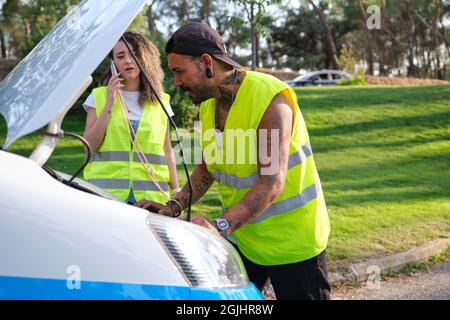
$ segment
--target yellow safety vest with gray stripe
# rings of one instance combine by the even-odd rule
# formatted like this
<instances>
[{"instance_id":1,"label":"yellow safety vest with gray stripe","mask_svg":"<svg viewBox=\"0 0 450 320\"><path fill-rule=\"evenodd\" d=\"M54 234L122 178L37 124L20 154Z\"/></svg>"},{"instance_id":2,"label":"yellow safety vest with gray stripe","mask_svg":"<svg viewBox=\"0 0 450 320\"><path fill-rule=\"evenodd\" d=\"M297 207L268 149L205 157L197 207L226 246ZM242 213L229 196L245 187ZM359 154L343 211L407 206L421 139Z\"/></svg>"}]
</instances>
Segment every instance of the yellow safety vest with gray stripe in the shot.
<instances>
[{"instance_id":1,"label":"yellow safety vest with gray stripe","mask_svg":"<svg viewBox=\"0 0 450 320\"><path fill-rule=\"evenodd\" d=\"M165 199L155 184L149 177L142 165L136 150L132 147L128 131L120 107L119 98L117 97L114 105L103 142L84 170L84 178L91 183L108 191L123 201L127 199L131 188L137 201L144 199L164 203ZM138 129L136 133L136 137L148 162L150 163L157 181L164 191L169 191L169 172L164 153L164 145L168 123L166 116L159 104L146 102L144 106ZM93 90L93 94L97 117L99 117L106 103L107 95L107 87L100 87ZM162 98L163 103L168 104L170 100L169 95L163 93Z\"/></svg>"},{"instance_id":2,"label":"yellow safety vest with gray stripe","mask_svg":"<svg viewBox=\"0 0 450 320\"><path fill-rule=\"evenodd\" d=\"M316 256L326 248L330 230L328 215L320 182L316 169L305 123L298 107L295 92L285 84L272 76L246 70L246 74L227 117L221 143L222 148L218 147L218 142L214 132L216 100L210 99L201 104L200 117L202 129L202 150L207 169L218 184L224 210L235 206L256 183L259 177L257 162L257 129L266 110L276 94L282 94L293 107L294 113L293 130L290 143L288 169L283 191L271 205L271 206L252 221L233 232L230 240L234 241L249 260L261 265L275 265L299 262Z\"/></svg>"}]
</instances>

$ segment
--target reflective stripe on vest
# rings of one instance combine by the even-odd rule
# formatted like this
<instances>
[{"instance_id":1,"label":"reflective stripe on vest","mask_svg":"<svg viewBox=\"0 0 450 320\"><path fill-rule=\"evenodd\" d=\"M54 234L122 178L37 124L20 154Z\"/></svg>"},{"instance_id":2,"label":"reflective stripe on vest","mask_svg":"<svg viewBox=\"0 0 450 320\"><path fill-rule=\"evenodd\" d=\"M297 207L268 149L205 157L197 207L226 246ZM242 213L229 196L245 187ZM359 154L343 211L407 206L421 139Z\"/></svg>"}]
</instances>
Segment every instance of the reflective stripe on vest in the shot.
<instances>
[{"instance_id":1,"label":"reflective stripe on vest","mask_svg":"<svg viewBox=\"0 0 450 320\"><path fill-rule=\"evenodd\" d=\"M140 157L136 150L132 149L128 130L120 108L119 99L116 98L102 144L84 170L84 178L96 185L105 189L123 201L127 199L131 188L137 201L144 199L152 200L157 202L164 203L165 199L142 165ZM146 102L144 106L135 139L139 141L143 153L158 183L163 190L168 190L169 172L165 157L164 146L167 129L167 118L159 104ZM97 117L101 114L107 99L107 87L94 88L93 93ZM163 93L162 98L164 103L169 103L169 96Z\"/></svg>"},{"instance_id":2,"label":"reflective stripe on vest","mask_svg":"<svg viewBox=\"0 0 450 320\"><path fill-rule=\"evenodd\" d=\"M252 224L256 224L265 220L271 217L304 207L306 205L312 200L316 198L318 194L318 185L314 184L307 188L301 193L290 198L271 204L268 209L267 209L250 222ZM229 208L224 209L228 210Z\"/></svg>"},{"instance_id":3,"label":"reflective stripe on vest","mask_svg":"<svg viewBox=\"0 0 450 320\"><path fill-rule=\"evenodd\" d=\"M316 256L326 248L330 230L327 211L310 144L306 127L297 103L297 98L293 89L272 76L255 72L245 71L246 75L236 95L234 103L228 113L222 138L222 148L218 149L215 135L210 133L215 131L215 121L216 99L209 99L201 104L200 115L202 130L202 147L206 168L218 184L223 208L231 208L239 203L260 178L257 162L249 159L256 159L257 143L252 137L252 132L257 132L262 117L276 95L282 95L293 109L293 125L289 148L288 169L286 173L285 184L282 191L267 209L250 222L233 232L232 237L244 255L251 261L260 265L278 265L299 262ZM230 159L239 159L236 150L243 149L245 153L243 157L245 163L229 162L227 156L231 154ZM246 140L241 138L241 143L233 143L238 131L247 135Z\"/></svg>"},{"instance_id":4,"label":"reflective stripe on vest","mask_svg":"<svg viewBox=\"0 0 450 320\"><path fill-rule=\"evenodd\" d=\"M254 186L260 177L258 171L248 176L244 177L239 177L235 175L229 175L223 172L210 172L216 182L238 189L250 188ZM301 150L289 155L288 170L304 162L312 153L311 148L309 144L305 144L301 149Z\"/></svg>"},{"instance_id":5,"label":"reflective stripe on vest","mask_svg":"<svg viewBox=\"0 0 450 320\"><path fill-rule=\"evenodd\" d=\"M87 181L101 188L106 189L122 189L129 190L130 188L129 184L129 180L125 179L92 179ZM158 187L157 187L153 181L133 181L133 190L136 191L142 190L155 191L159 191ZM160 187L167 192L169 189L169 185L165 182L158 182Z\"/></svg>"},{"instance_id":6,"label":"reflective stripe on vest","mask_svg":"<svg viewBox=\"0 0 450 320\"><path fill-rule=\"evenodd\" d=\"M100 161L129 161L129 151L110 151L108 152L99 152L95 153L93 157L91 158L90 162ZM145 159L152 164L165 165L167 164L165 156L154 154L144 154ZM134 152L133 155L133 161L140 161L140 157L138 153Z\"/></svg>"}]
</instances>

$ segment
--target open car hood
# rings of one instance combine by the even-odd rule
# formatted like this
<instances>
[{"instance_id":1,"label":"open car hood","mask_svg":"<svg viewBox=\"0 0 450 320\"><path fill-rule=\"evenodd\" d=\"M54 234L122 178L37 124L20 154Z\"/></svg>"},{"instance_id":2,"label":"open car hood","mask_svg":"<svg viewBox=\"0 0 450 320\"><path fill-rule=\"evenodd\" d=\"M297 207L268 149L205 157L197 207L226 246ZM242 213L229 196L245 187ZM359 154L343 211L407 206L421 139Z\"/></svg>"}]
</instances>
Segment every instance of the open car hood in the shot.
<instances>
[{"instance_id":1,"label":"open car hood","mask_svg":"<svg viewBox=\"0 0 450 320\"><path fill-rule=\"evenodd\" d=\"M6 148L19 138L44 126L60 112L73 97L113 47L143 7L147 0L84 0L77 6L72 8L68 13L52 30L15 68L0 85L0 112L4 117L7 123L8 129L7 137L3 147Z\"/></svg>"}]
</instances>

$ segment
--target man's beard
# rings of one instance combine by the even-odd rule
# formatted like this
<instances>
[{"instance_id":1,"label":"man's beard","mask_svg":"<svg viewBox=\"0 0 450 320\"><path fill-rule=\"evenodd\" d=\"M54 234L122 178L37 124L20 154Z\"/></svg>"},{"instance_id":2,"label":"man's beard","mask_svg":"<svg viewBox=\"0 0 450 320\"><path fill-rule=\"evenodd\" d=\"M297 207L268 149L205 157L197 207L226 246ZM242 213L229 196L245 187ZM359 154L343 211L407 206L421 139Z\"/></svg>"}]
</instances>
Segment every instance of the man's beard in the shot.
<instances>
[{"instance_id":1,"label":"man's beard","mask_svg":"<svg viewBox=\"0 0 450 320\"><path fill-rule=\"evenodd\" d=\"M190 92L189 98L191 99L192 103L197 105L211 98L212 98L211 91L212 90L208 87L204 86L198 86L193 88L187 87L180 87L180 89L184 92Z\"/></svg>"}]
</instances>

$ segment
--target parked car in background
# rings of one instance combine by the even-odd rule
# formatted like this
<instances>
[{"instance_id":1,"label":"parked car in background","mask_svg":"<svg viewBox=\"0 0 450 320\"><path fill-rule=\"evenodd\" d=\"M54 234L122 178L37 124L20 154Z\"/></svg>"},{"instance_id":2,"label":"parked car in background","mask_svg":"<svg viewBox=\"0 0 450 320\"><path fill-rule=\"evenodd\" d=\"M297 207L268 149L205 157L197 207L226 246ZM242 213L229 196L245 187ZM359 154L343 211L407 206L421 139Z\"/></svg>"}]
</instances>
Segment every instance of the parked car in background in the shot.
<instances>
[{"instance_id":1,"label":"parked car in background","mask_svg":"<svg viewBox=\"0 0 450 320\"><path fill-rule=\"evenodd\" d=\"M292 87L299 86L320 86L337 85L339 81L351 80L353 78L348 74L339 70L322 70L316 71L309 72L298 77L292 80L285 81L286 83Z\"/></svg>"}]
</instances>

